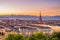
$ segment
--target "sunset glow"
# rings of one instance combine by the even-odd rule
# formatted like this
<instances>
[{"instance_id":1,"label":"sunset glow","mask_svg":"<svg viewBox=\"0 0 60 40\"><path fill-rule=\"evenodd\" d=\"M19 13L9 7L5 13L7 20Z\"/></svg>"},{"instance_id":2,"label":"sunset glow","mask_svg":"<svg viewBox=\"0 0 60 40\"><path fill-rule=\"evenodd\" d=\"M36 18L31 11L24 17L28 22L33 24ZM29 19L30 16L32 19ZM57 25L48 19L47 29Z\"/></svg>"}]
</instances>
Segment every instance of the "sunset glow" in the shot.
<instances>
[{"instance_id":1,"label":"sunset glow","mask_svg":"<svg viewBox=\"0 0 60 40\"><path fill-rule=\"evenodd\" d=\"M59 3L60 5L60 0L0 0L0 15L12 15L10 14L19 15L26 15L39 16L39 13L41 10L42 16L53 16L60 15L60 7Z\"/></svg>"}]
</instances>

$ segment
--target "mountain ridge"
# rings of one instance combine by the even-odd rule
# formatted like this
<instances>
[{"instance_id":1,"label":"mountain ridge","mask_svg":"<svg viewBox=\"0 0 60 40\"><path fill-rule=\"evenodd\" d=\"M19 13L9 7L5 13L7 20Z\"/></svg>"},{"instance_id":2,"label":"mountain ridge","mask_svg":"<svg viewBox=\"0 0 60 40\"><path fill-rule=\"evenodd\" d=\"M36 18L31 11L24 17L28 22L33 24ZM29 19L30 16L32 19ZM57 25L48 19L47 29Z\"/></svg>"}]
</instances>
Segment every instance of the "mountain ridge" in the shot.
<instances>
[{"instance_id":1,"label":"mountain ridge","mask_svg":"<svg viewBox=\"0 0 60 40\"><path fill-rule=\"evenodd\" d=\"M17 19L28 20L39 20L39 16L30 16L22 15L16 16L18 15L14 16L16 15L12 15L10 16L0 16L0 19ZM60 20L60 16L42 16L42 19L45 20Z\"/></svg>"}]
</instances>

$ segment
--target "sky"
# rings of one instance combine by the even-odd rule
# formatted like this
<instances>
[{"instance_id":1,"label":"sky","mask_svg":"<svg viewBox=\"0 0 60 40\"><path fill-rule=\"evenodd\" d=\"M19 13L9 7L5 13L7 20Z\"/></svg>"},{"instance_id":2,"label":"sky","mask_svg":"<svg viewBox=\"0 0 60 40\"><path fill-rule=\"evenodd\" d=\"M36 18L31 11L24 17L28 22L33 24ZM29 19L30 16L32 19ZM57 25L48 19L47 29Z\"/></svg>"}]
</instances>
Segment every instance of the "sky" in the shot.
<instances>
[{"instance_id":1,"label":"sky","mask_svg":"<svg viewBox=\"0 0 60 40\"><path fill-rule=\"evenodd\" d=\"M60 16L60 7L59 3L60 5L60 0L0 0L0 15L13 15L11 14L16 15L26 15L39 16L41 10L41 15L44 16L56 16L56 15Z\"/></svg>"}]
</instances>

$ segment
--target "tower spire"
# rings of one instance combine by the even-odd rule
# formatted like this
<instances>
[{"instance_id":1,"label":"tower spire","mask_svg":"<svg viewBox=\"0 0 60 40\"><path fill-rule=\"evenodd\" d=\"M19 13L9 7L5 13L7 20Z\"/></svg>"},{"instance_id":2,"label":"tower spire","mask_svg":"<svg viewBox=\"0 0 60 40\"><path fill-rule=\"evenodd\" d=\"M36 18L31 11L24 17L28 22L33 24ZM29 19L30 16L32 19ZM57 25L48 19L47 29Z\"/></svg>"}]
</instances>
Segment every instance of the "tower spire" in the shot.
<instances>
[{"instance_id":1,"label":"tower spire","mask_svg":"<svg viewBox=\"0 0 60 40\"><path fill-rule=\"evenodd\" d=\"M42 20L41 11L40 12L39 22L42 24Z\"/></svg>"}]
</instances>

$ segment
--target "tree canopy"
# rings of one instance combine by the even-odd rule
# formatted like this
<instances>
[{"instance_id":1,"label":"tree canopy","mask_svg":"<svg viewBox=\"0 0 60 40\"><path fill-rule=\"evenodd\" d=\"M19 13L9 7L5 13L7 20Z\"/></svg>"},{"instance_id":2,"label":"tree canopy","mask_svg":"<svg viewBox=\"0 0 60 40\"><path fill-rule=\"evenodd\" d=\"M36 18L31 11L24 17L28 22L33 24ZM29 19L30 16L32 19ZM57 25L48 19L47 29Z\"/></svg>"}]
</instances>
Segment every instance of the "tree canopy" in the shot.
<instances>
[{"instance_id":1,"label":"tree canopy","mask_svg":"<svg viewBox=\"0 0 60 40\"><path fill-rule=\"evenodd\" d=\"M51 35L47 36L42 33L37 33L37 32L29 36L24 37L23 35L19 34L10 34L4 39L7 40L60 40L60 32L56 32Z\"/></svg>"},{"instance_id":2,"label":"tree canopy","mask_svg":"<svg viewBox=\"0 0 60 40\"><path fill-rule=\"evenodd\" d=\"M23 35L19 34L10 34L4 39L7 40L24 40L24 39Z\"/></svg>"}]
</instances>

